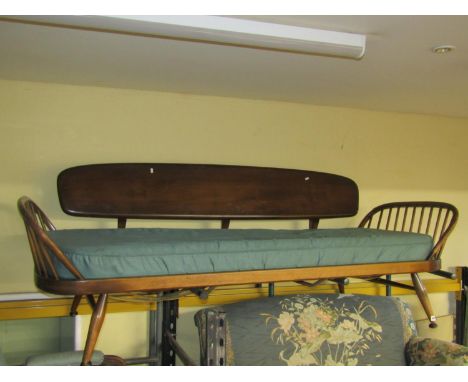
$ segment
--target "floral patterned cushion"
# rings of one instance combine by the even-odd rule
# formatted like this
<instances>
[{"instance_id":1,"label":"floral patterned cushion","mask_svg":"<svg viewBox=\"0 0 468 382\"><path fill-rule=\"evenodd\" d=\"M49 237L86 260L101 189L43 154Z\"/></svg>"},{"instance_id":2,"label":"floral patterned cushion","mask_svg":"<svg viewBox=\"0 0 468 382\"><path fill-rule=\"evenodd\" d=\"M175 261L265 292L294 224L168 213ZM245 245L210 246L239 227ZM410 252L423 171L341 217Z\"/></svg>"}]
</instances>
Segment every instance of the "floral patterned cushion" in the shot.
<instances>
[{"instance_id":1,"label":"floral patterned cushion","mask_svg":"<svg viewBox=\"0 0 468 382\"><path fill-rule=\"evenodd\" d=\"M406 352L409 365L420 366L431 366L435 365L452 366L468 366L468 347L445 341L429 338L424 338L412 337L406 347Z\"/></svg>"},{"instance_id":2,"label":"floral patterned cushion","mask_svg":"<svg viewBox=\"0 0 468 382\"><path fill-rule=\"evenodd\" d=\"M406 308L398 299L378 296L343 295L325 295L312 294L308 295L280 296L226 305L218 309L226 312L226 364L231 365L405 365L405 338L416 335L411 317L406 317Z\"/></svg>"}]
</instances>

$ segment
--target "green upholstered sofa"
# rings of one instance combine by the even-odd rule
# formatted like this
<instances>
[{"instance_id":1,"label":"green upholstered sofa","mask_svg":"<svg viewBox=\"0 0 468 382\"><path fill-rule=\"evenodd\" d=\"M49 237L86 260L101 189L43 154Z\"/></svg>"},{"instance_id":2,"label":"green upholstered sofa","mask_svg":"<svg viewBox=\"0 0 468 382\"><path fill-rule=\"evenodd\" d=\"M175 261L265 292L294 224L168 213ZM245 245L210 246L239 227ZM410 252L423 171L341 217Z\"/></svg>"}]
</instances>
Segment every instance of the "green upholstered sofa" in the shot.
<instances>
[{"instance_id":1,"label":"green upholstered sofa","mask_svg":"<svg viewBox=\"0 0 468 382\"><path fill-rule=\"evenodd\" d=\"M195 322L199 330L201 354L200 361L202 365L382 365L468 365L468 348L457 344L433 339L418 337L415 324L409 307L398 298L378 296L315 294L270 297L200 310L195 316Z\"/></svg>"}]
</instances>

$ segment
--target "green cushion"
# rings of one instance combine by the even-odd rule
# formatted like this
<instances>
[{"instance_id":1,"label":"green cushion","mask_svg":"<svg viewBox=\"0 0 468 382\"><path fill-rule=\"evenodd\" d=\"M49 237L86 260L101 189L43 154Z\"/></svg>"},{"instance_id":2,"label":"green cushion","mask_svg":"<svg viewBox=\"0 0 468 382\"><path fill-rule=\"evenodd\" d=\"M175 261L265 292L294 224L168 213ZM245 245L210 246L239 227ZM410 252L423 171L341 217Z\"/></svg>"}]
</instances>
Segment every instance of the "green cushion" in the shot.
<instances>
[{"instance_id":1,"label":"green cushion","mask_svg":"<svg viewBox=\"0 0 468 382\"><path fill-rule=\"evenodd\" d=\"M406 319L401 315L404 310L398 299L378 296L311 294L309 295L279 296L248 301L214 308L216 310L225 312L226 338L226 364L231 365L283 366L328 365L393 365L402 366L406 364L404 349ZM204 319L205 309L196 314L195 319L201 333L201 343L212 343L211 339L203 340Z\"/></svg>"},{"instance_id":2,"label":"green cushion","mask_svg":"<svg viewBox=\"0 0 468 382\"><path fill-rule=\"evenodd\" d=\"M353 264L425 260L432 247L432 239L427 235L367 229L274 230L258 229L156 229L131 228L127 229L87 229L51 231L49 234L86 279L102 278L201 273L342 265ZM66 279L72 278L71 274L56 261L60 277Z\"/></svg>"},{"instance_id":3,"label":"green cushion","mask_svg":"<svg viewBox=\"0 0 468 382\"><path fill-rule=\"evenodd\" d=\"M29 357L26 361L26 366L79 366L81 363L83 355L83 351L67 351L69 352L49 353L51 354L38 355ZM104 358L104 354L99 351L95 351L92 356L91 363L93 365L102 365Z\"/></svg>"}]
</instances>

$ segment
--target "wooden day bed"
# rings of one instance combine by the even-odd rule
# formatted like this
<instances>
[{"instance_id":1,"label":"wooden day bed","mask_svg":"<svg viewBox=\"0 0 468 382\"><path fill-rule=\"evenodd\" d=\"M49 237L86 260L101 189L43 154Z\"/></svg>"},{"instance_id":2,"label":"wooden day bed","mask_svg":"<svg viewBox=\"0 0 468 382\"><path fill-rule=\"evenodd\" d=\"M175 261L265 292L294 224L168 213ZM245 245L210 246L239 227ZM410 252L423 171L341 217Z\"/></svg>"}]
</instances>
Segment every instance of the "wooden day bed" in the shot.
<instances>
[{"instance_id":1,"label":"wooden day bed","mask_svg":"<svg viewBox=\"0 0 468 382\"><path fill-rule=\"evenodd\" d=\"M358 187L352 180L338 175L309 171L237 166L182 164L99 164L74 167L62 171L58 177L58 195L63 211L75 217L116 218L118 229L87 229L57 230L45 214L30 198L19 198L18 207L24 221L35 264L35 280L37 287L47 292L75 296L71 311L75 312L82 297L86 297L93 310L83 358L83 365L89 364L104 318L109 295L125 293L159 293L156 323L150 334L156 345L149 359L159 364L175 364L175 353L184 356L175 342L178 292L189 291L203 295L216 286L294 281L309 285L309 280L335 279L343 292L345 277L362 277L378 283L409 287L379 276L395 274L410 274L417 294L432 324L435 320L426 291L418 273L430 272L442 275L440 257L443 247L458 218L458 211L451 204L432 202L408 202L383 205L370 212L357 228L333 229L318 229L319 220L354 216L358 210ZM125 228L127 219L220 220L222 229L187 229ZM265 219L308 220L309 230L229 229L230 220Z\"/></svg>"}]
</instances>

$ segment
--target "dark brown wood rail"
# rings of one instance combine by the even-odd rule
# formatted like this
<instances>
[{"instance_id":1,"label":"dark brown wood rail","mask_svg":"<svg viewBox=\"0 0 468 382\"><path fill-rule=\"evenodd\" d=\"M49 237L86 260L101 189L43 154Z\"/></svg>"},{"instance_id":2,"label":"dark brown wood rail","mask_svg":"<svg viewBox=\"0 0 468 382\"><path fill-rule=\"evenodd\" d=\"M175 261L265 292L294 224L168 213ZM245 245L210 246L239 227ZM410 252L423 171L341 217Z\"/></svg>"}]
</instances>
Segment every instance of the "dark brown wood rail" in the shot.
<instances>
[{"instance_id":1,"label":"dark brown wood rail","mask_svg":"<svg viewBox=\"0 0 468 382\"><path fill-rule=\"evenodd\" d=\"M58 191L60 203L64 212L73 216L118 218L122 227L126 219L221 219L226 229L230 219L310 219L312 227L320 219L353 216L358 212L358 187L352 179L332 174L301 170L239 166L191 164L156 164L103 164L87 165L69 168L61 172L58 177Z\"/></svg>"}]
</instances>

